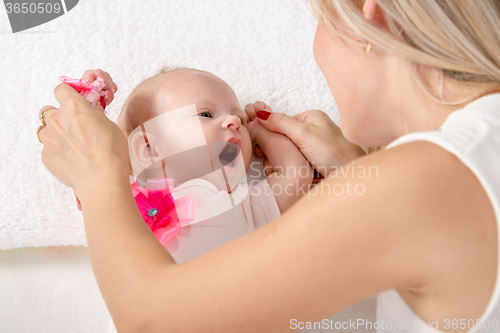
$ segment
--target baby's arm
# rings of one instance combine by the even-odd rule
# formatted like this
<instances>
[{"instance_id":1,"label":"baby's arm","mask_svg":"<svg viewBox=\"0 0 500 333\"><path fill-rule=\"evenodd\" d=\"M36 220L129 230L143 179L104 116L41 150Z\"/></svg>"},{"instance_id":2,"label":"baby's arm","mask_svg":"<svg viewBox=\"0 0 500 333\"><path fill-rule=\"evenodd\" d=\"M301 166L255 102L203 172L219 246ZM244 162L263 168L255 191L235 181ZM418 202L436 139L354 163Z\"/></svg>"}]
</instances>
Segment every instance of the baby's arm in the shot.
<instances>
[{"instance_id":1,"label":"baby's arm","mask_svg":"<svg viewBox=\"0 0 500 333\"><path fill-rule=\"evenodd\" d=\"M269 131L261 125L259 121L254 121L247 126L252 126L251 130L252 142L258 135L261 143L260 146L269 162L272 172L267 178L268 182L272 189L282 214L304 195L308 192L313 179L313 173L312 168L295 144L287 137L281 134ZM251 120L254 116L251 111L266 110L271 109L261 101L254 104L249 104L245 109Z\"/></svg>"}]
</instances>

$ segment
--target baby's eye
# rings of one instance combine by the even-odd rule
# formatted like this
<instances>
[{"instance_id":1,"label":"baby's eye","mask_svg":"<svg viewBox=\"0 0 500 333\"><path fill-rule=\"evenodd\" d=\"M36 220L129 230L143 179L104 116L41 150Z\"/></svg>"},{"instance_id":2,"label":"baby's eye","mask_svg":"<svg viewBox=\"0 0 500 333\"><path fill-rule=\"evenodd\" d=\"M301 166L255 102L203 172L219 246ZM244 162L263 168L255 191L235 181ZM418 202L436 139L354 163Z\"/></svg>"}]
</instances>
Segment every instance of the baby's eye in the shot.
<instances>
[{"instance_id":1,"label":"baby's eye","mask_svg":"<svg viewBox=\"0 0 500 333\"><path fill-rule=\"evenodd\" d=\"M242 125L245 125L246 123L245 119L244 118L239 116L238 118L239 118Z\"/></svg>"},{"instance_id":2,"label":"baby's eye","mask_svg":"<svg viewBox=\"0 0 500 333\"><path fill-rule=\"evenodd\" d=\"M203 117L212 118L212 117L211 113L207 111L202 111L204 112L200 112L198 115L201 117Z\"/></svg>"}]
</instances>

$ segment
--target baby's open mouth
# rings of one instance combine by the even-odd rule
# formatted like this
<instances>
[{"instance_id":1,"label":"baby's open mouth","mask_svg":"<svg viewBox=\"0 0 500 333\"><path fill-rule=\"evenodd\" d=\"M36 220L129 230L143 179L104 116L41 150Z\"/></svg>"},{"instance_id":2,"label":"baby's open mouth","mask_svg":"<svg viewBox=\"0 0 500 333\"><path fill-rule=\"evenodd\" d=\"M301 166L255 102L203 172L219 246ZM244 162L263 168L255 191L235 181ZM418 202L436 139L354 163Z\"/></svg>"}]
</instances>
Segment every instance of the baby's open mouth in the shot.
<instances>
[{"instance_id":1,"label":"baby's open mouth","mask_svg":"<svg viewBox=\"0 0 500 333\"><path fill-rule=\"evenodd\" d=\"M229 142L226 145L219 155L219 159L220 163L224 166L234 167L236 164L236 159L240 152L240 148L237 144Z\"/></svg>"}]
</instances>

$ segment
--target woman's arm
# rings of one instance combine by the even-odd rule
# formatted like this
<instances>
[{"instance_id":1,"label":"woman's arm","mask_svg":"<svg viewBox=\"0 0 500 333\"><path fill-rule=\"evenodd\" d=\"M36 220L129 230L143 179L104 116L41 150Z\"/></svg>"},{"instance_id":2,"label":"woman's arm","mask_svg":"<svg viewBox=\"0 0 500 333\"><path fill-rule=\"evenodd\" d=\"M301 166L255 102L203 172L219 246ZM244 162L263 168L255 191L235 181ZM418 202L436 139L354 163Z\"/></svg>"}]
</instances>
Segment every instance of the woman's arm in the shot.
<instances>
[{"instance_id":1,"label":"woman's arm","mask_svg":"<svg viewBox=\"0 0 500 333\"><path fill-rule=\"evenodd\" d=\"M131 192L128 174L121 172L120 168L115 168L114 173L111 168L96 169L96 173L87 178L91 180L86 186L77 188L82 205L82 210L90 258L94 274L104 300L115 323L126 323L125 333L129 327L135 327L134 320L141 320L141 309L136 307L141 303L142 294L137 292L148 287L155 288L147 282L155 276L161 267L176 263L163 246L158 242L142 218ZM124 327L116 324L117 328ZM112 171L106 174L106 170Z\"/></svg>"},{"instance_id":2,"label":"woman's arm","mask_svg":"<svg viewBox=\"0 0 500 333\"><path fill-rule=\"evenodd\" d=\"M449 226L445 225L450 219L447 203L453 203L453 192L460 193L461 185L446 171L452 160L441 149L427 143L418 143L366 156L350 164L345 174L322 181L310 195L303 198L277 221L187 263L175 265L168 254L160 247L135 211L133 200L123 186L106 186L97 195L89 191L82 195L85 221L94 270L106 302L119 332L282 332L290 329L290 320L307 321L321 320L371 295L390 288L415 289L425 285L429 276L439 276L443 257L452 265L457 258L443 255L454 251L443 251L442 236ZM452 196L439 208L435 202L442 202L443 188Z\"/></svg>"},{"instance_id":3,"label":"woman's arm","mask_svg":"<svg viewBox=\"0 0 500 333\"><path fill-rule=\"evenodd\" d=\"M94 107L71 87L65 84L59 84L54 90L55 96L61 105L59 109L49 109L45 115L46 126L40 132L40 138L44 145L41 156L42 162L53 175L64 184L74 189L81 203L90 257L94 273L104 299L114 320L120 322L126 321L134 328L133 321L140 312L136 311L135 292L151 276L150 269L157 270L159 263L174 263L170 255L158 242L142 219L130 189L128 170L128 152L127 141L120 129L102 113L102 107Z\"/></svg>"},{"instance_id":4,"label":"woman's arm","mask_svg":"<svg viewBox=\"0 0 500 333\"><path fill-rule=\"evenodd\" d=\"M61 84L54 91L62 107L48 111L45 116L47 126L39 132L43 143L42 162L61 182L76 189L81 199L91 261L98 284L119 332L224 332L271 332L288 331L291 319L314 321L325 318L368 296L389 288L397 288L419 296L439 295L440 309L457 309L456 293L452 292L448 304L444 293L452 281L491 266L491 243L496 247L495 223L485 217L491 210L487 197L475 177L460 161L437 146L421 142L409 144L363 157L344 167L346 171L324 181L280 218L268 225L187 263L177 265L148 230L138 212L129 189L127 167L128 152L126 140L118 127L67 85ZM488 289L484 297L487 302L492 291ZM467 209L473 207L490 209Z\"/></svg>"}]
</instances>

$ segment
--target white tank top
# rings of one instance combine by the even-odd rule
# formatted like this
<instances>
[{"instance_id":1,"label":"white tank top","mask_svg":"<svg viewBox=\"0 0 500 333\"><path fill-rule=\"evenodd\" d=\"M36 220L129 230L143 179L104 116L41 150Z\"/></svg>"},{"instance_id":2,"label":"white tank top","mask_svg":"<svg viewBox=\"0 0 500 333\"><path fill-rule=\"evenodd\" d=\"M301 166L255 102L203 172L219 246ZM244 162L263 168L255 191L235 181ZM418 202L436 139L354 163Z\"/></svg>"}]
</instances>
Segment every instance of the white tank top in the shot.
<instances>
[{"instance_id":1,"label":"white tank top","mask_svg":"<svg viewBox=\"0 0 500 333\"><path fill-rule=\"evenodd\" d=\"M480 182L488 196L493 207L497 223L497 229L500 229L499 223L500 219L500 94L492 94L480 98L469 104L463 109L452 112L440 128L435 131L411 133L403 136L388 144L387 149L403 144L415 141L428 141L438 145L455 156L470 169ZM500 285L499 262L497 270L496 284L490 301L481 318L477 318L475 323L464 321L460 322L460 318L450 318L448 322L430 323L421 319L406 303L395 289L385 291L377 295L377 320L373 324L378 333L400 332L413 333L431 332L436 333L456 327L468 328L470 333L500 332Z\"/></svg>"}]
</instances>

